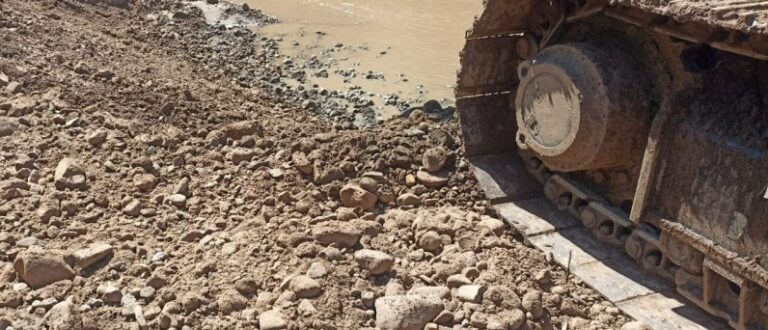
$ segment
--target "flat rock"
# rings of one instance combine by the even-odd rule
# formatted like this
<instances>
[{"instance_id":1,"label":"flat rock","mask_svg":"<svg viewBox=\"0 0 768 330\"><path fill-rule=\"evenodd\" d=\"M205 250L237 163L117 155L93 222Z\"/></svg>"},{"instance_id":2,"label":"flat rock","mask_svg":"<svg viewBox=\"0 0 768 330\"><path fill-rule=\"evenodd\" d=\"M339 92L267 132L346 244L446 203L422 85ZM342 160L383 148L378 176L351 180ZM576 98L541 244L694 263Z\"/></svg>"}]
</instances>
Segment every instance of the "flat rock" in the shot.
<instances>
[{"instance_id":1,"label":"flat rock","mask_svg":"<svg viewBox=\"0 0 768 330\"><path fill-rule=\"evenodd\" d=\"M84 269L89 267L94 264L111 257L114 253L114 249L111 245L104 243L94 244L86 248L75 251L71 256L73 260L72 264L76 266L79 269Z\"/></svg>"},{"instance_id":2,"label":"flat rock","mask_svg":"<svg viewBox=\"0 0 768 330\"><path fill-rule=\"evenodd\" d=\"M354 257L356 261L361 268L366 270L373 275L378 275L386 273L390 271L394 263L394 257L386 253L380 251L365 249L354 252Z\"/></svg>"},{"instance_id":3,"label":"flat rock","mask_svg":"<svg viewBox=\"0 0 768 330\"><path fill-rule=\"evenodd\" d=\"M445 308L441 298L434 296L407 295L401 296L386 296L377 299L375 303L376 318L375 325L381 330L422 330L427 323L431 321Z\"/></svg>"},{"instance_id":4,"label":"flat rock","mask_svg":"<svg viewBox=\"0 0 768 330\"><path fill-rule=\"evenodd\" d=\"M14 133L18 126L17 124L9 120L1 119L0 120L0 137L10 136Z\"/></svg>"}]
</instances>

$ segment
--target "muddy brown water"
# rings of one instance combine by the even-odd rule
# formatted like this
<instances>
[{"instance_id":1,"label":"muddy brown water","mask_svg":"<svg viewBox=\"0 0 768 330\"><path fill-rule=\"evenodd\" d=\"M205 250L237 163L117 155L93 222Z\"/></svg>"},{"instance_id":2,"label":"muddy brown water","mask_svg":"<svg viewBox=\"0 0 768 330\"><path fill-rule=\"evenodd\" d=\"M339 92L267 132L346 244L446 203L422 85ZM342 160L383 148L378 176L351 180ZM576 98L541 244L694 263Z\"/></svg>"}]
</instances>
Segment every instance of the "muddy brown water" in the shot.
<instances>
[{"instance_id":1,"label":"muddy brown water","mask_svg":"<svg viewBox=\"0 0 768 330\"><path fill-rule=\"evenodd\" d=\"M482 0L234 0L278 18L282 23L263 28L262 32L271 37L281 37L281 51L288 56L309 58L342 43L344 47L332 53L340 69L355 68L359 76L345 83L343 77L332 75L328 78L313 78L313 82L325 88L341 90L353 84L377 94L397 94L402 98L434 99L452 101L456 72L459 67L459 53L464 43L465 31L470 27L475 16L482 11ZM383 73L384 80L365 79L364 72Z\"/></svg>"}]
</instances>

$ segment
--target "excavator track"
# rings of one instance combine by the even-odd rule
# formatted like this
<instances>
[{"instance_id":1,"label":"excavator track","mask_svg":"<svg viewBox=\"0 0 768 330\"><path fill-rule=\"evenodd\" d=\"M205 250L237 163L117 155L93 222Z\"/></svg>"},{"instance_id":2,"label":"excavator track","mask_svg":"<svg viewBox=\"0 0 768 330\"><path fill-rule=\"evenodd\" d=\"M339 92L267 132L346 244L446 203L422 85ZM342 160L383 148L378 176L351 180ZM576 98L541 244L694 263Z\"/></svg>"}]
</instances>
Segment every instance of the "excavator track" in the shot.
<instances>
[{"instance_id":1,"label":"excavator track","mask_svg":"<svg viewBox=\"0 0 768 330\"><path fill-rule=\"evenodd\" d=\"M478 179L497 211L533 245L543 250L631 316L656 329L768 329L768 173L764 165L768 152L768 1L570 0L553 1L517 0L489 0L467 36L456 94L466 150Z\"/></svg>"}]
</instances>

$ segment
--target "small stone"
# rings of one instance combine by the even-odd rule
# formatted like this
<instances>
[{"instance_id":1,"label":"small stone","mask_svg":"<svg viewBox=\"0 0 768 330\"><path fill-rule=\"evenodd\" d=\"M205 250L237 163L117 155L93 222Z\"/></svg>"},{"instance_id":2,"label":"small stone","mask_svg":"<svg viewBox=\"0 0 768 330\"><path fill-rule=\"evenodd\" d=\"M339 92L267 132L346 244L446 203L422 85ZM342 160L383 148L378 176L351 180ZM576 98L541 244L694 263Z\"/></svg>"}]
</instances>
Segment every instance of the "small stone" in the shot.
<instances>
[{"instance_id":1,"label":"small stone","mask_svg":"<svg viewBox=\"0 0 768 330\"><path fill-rule=\"evenodd\" d=\"M459 287L456 293L457 298L465 302L478 303L478 304L482 302L483 294L486 288L480 285L465 285L460 287Z\"/></svg>"},{"instance_id":2,"label":"small stone","mask_svg":"<svg viewBox=\"0 0 768 330\"><path fill-rule=\"evenodd\" d=\"M289 290L295 293L298 298L310 299L318 297L322 292L320 285L317 281L307 276L300 275L292 278L288 286Z\"/></svg>"},{"instance_id":3,"label":"small stone","mask_svg":"<svg viewBox=\"0 0 768 330\"><path fill-rule=\"evenodd\" d=\"M421 200L419 197L412 193L406 193L399 196L398 196L397 200L397 204L402 207L415 207L421 205Z\"/></svg>"},{"instance_id":4,"label":"small stone","mask_svg":"<svg viewBox=\"0 0 768 330\"><path fill-rule=\"evenodd\" d=\"M275 169L271 169L267 171L271 178L275 179L279 179L283 177L284 175L284 173L282 169L277 168Z\"/></svg>"},{"instance_id":5,"label":"small stone","mask_svg":"<svg viewBox=\"0 0 768 330\"><path fill-rule=\"evenodd\" d=\"M297 310L301 315L308 316L316 313L318 311L317 310L309 299L302 299L299 303Z\"/></svg>"},{"instance_id":6,"label":"small stone","mask_svg":"<svg viewBox=\"0 0 768 330\"><path fill-rule=\"evenodd\" d=\"M322 278L326 276L328 272L326 267L325 266L322 262L315 262L311 264L306 273L306 275L310 277L310 278L317 279Z\"/></svg>"},{"instance_id":7,"label":"small stone","mask_svg":"<svg viewBox=\"0 0 768 330\"><path fill-rule=\"evenodd\" d=\"M234 285L235 289L241 294L246 297L252 297L257 293L258 285L254 279L250 278L243 278L236 281Z\"/></svg>"},{"instance_id":8,"label":"small stone","mask_svg":"<svg viewBox=\"0 0 768 330\"><path fill-rule=\"evenodd\" d=\"M506 224L502 221L494 218L488 217L484 217L477 225L478 228L487 230L497 235L501 235L504 231Z\"/></svg>"},{"instance_id":9,"label":"small stone","mask_svg":"<svg viewBox=\"0 0 768 330\"><path fill-rule=\"evenodd\" d=\"M227 256L229 256L237 252L238 248L238 244L235 242L227 242L229 243L225 243L222 247L222 255Z\"/></svg>"},{"instance_id":10,"label":"small stone","mask_svg":"<svg viewBox=\"0 0 768 330\"><path fill-rule=\"evenodd\" d=\"M147 287L144 287L140 290L139 295L141 298L149 300L150 299L154 297L156 290L156 289L150 286L145 286Z\"/></svg>"},{"instance_id":11,"label":"small stone","mask_svg":"<svg viewBox=\"0 0 768 330\"><path fill-rule=\"evenodd\" d=\"M217 302L219 309L223 314L227 315L245 309L247 306L247 301L238 291L230 289L231 290L226 290L219 295Z\"/></svg>"},{"instance_id":12,"label":"small stone","mask_svg":"<svg viewBox=\"0 0 768 330\"><path fill-rule=\"evenodd\" d=\"M461 274L450 275L446 280L446 283L449 288L457 288L465 285L469 285L473 282L465 276Z\"/></svg>"},{"instance_id":13,"label":"small stone","mask_svg":"<svg viewBox=\"0 0 768 330\"><path fill-rule=\"evenodd\" d=\"M86 183L86 175L84 170L78 165L74 159L68 158L63 158L58 164L55 170L54 177L54 182L56 189L61 190L71 189L74 190L84 190L87 188Z\"/></svg>"},{"instance_id":14,"label":"small stone","mask_svg":"<svg viewBox=\"0 0 768 330\"><path fill-rule=\"evenodd\" d=\"M535 280L539 285L544 286L548 286L552 284L551 276L550 272L546 269L541 269L543 270L538 271L534 277Z\"/></svg>"},{"instance_id":15,"label":"small stone","mask_svg":"<svg viewBox=\"0 0 768 330\"><path fill-rule=\"evenodd\" d=\"M347 207L356 208L358 207L364 210L372 210L376 205L378 198L376 194L369 191L356 184L347 184L341 189L340 194L342 204Z\"/></svg>"},{"instance_id":16,"label":"small stone","mask_svg":"<svg viewBox=\"0 0 768 330\"><path fill-rule=\"evenodd\" d=\"M423 155L422 160L422 164L425 169L430 172L437 172L443 168L447 160L447 153L445 149L441 147L428 149Z\"/></svg>"},{"instance_id":17,"label":"small stone","mask_svg":"<svg viewBox=\"0 0 768 330\"><path fill-rule=\"evenodd\" d=\"M83 322L76 305L72 302L72 298L68 298L68 299L57 304L52 307L45 316L44 319L48 330L79 330L83 329Z\"/></svg>"},{"instance_id":18,"label":"small stone","mask_svg":"<svg viewBox=\"0 0 768 330\"><path fill-rule=\"evenodd\" d=\"M91 146L96 147L101 146L106 140L108 136L108 131L101 129L89 133L86 137L86 140Z\"/></svg>"},{"instance_id":19,"label":"small stone","mask_svg":"<svg viewBox=\"0 0 768 330\"><path fill-rule=\"evenodd\" d=\"M244 162L248 162L258 154L252 149L238 147L231 151L226 157L231 160L234 164L239 164Z\"/></svg>"},{"instance_id":20,"label":"small stone","mask_svg":"<svg viewBox=\"0 0 768 330\"><path fill-rule=\"evenodd\" d=\"M260 330L282 330L287 328L288 324L284 315L278 310L271 310L261 314L259 317L259 326Z\"/></svg>"},{"instance_id":21,"label":"small stone","mask_svg":"<svg viewBox=\"0 0 768 330\"><path fill-rule=\"evenodd\" d=\"M9 136L13 134L17 128L17 124L9 120L4 119L0 119L0 137L4 137Z\"/></svg>"},{"instance_id":22,"label":"small stone","mask_svg":"<svg viewBox=\"0 0 768 330\"><path fill-rule=\"evenodd\" d=\"M148 192L155 188L157 181L156 177L152 174L142 173L143 174L138 174L134 176L133 180L133 184L139 191L144 192Z\"/></svg>"},{"instance_id":23,"label":"small stone","mask_svg":"<svg viewBox=\"0 0 768 330\"><path fill-rule=\"evenodd\" d=\"M306 155L302 152L296 152L292 154L292 161L294 165L301 173L305 175L309 175L313 173L313 167Z\"/></svg>"},{"instance_id":24,"label":"small stone","mask_svg":"<svg viewBox=\"0 0 768 330\"><path fill-rule=\"evenodd\" d=\"M208 304L208 300L204 297L198 293L194 292L188 292L181 298L181 303L186 313L191 313L193 312L202 306Z\"/></svg>"},{"instance_id":25,"label":"small stone","mask_svg":"<svg viewBox=\"0 0 768 330\"><path fill-rule=\"evenodd\" d=\"M421 287L415 287L408 291L408 295L434 296L438 297L442 299L448 299L451 294L450 288L443 286L423 286Z\"/></svg>"},{"instance_id":26,"label":"small stone","mask_svg":"<svg viewBox=\"0 0 768 330\"><path fill-rule=\"evenodd\" d=\"M352 247L357 243L363 233L348 222L330 221L320 224L312 228L312 235L314 239L324 244L336 244L342 247Z\"/></svg>"},{"instance_id":27,"label":"small stone","mask_svg":"<svg viewBox=\"0 0 768 330\"><path fill-rule=\"evenodd\" d=\"M142 207L142 204L140 200L136 199L132 199L127 203L123 209L123 213L129 216L136 217L140 215Z\"/></svg>"},{"instance_id":28,"label":"small stone","mask_svg":"<svg viewBox=\"0 0 768 330\"><path fill-rule=\"evenodd\" d=\"M621 330L651 330L652 328L645 324L639 321L632 321L625 324L621 327Z\"/></svg>"},{"instance_id":29,"label":"small stone","mask_svg":"<svg viewBox=\"0 0 768 330\"><path fill-rule=\"evenodd\" d=\"M167 201L172 205L180 209L182 209L186 208L187 197L185 195L179 194L175 194L168 196Z\"/></svg>"},{"instance_id":30,"label":"small stone","mask_svg":"<svg viewBox=\"0 0 768 330\"><path fill-rule=\"evenodd\" d=\"M542 295L541 291L535 290L530 290L523 296L522 300L522 304L523 308L533 316L533 319L539 319L544 313L544 308L542 302Z\"/></svg>"},{"instance_id":31,"label":"small stone","mask_svg":"<svg viewBox=\"0 0 768 330\"><path fill-rule=\"evenodd\" d=\"M440 250L443 244L442 240L440 236L437 232L433 231L427 231L419 237L418 242L418 246L426 251L434 252Z\"/></svg>"},{"instance_id":32,"label":"small stone","mask_svg":"<svg viewBox=\"0 0 768 330\"><path fill-rule=\"evenodd\" d=\"M354 257L356 261L361 268L367 270L372 275L378 275L386 273L390 271L394 263L394 258L388 254L383 252L372 250L364 249L355 252Z\"/></svg>"},{"instance_id":33,"label":"small stone","mask_svg":"<svg viewBox=\"0 0 768 330\"><path fill-rule=\"evenodd\" d=\"M386 296L377 299L375 303L376 318L375 323L376 327L382 330L422 330L426 324L434 319L444 308L443 302L440 298L432 296L407 295L405 296Z\"/></svg>"},{"instance_id":34,"label":"small stone","mask_svg":"<svg viewBox=\"0 0 768 330\"><path fill-rule=\"evenodd\" d=\"M408 174L407 176L406 174L405 182L406 186L411 187L413 187L416 183L416 177L412 174Z\"/></svg>"},{"instance_id":35,"label":"small stone","mask_svg":"<svg viewBox=\"0 0 768 330\"><path fill-rule=\"evenodd\" d=\"M163 262L166 258L166 253L162 251L157 251L159 252L154 253L151 258L151 262L155 263L159 262Z\"/></svg>"},{"instance_id":36,"label":"small stone","mask_svg":"<svg viewBox=\"0 0 768 330\"><path fill-rule=\"evenodd\" d=\"M420 183L427 187L434 188L438 188L442 187L446 185L449 179L446 175L435 174L424 171L418 171L416 177L419 183Z\"/></svg>"},{"instance_id":37,"label":"small stone","mask_svg":"<svg viewBox=\"0 0 768 330\"><path fill-rule=\"evenodd\" d=\"M107 283L102 285L97 288L97 291L101 294L101 298L104 303L112 305L117 305L121 303L123 296L123 294L119 287L111 283Z\"/></svg>"}]
</instances>

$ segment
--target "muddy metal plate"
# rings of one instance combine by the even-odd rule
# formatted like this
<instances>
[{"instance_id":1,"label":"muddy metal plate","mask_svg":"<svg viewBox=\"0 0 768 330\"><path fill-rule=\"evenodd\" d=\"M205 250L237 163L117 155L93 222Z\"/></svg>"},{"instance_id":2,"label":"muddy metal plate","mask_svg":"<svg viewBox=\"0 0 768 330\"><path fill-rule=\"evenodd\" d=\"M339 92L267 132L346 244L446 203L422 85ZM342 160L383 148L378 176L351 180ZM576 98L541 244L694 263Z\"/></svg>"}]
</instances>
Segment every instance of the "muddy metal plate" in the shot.
<instances>
[{"instance_id":1,"label":"muddy metal plate","mask_svg":"<svg viewBox=\"0 0 768 330\"><path fill-rule=\"evenodd\" d=\"M504 187L515 182L523 182L530 185L531 179L528 174L521 171L490 172L504 167L492 168L481 165L491 161L485 156L474 171L487 194L495 198L494 206L499 213L510 225L521 233L527 241L540 250L551 254L556 262L564 267L570 266L570 272L602 295L631 317L655 329L731 329L725 323L710 316L676 293L672 283L645 272L620 250L598 241L582 228L579 222L568 215L559 211L544 198L498 198L499 191L519 191L519 187ZM508 162L509 154L497 155ZM498 181L493 178L505 178ZM505 163L500 158L498 163Z\"/></svg>"}]
</instances>

